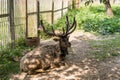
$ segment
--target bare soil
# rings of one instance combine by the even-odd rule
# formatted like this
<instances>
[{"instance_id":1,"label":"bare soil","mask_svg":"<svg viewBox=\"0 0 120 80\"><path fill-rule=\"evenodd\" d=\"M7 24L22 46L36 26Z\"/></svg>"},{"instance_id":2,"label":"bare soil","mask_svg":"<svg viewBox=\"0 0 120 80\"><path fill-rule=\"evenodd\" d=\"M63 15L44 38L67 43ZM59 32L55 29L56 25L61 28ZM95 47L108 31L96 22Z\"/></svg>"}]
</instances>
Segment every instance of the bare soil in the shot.
<instances>
[{"instance_id":1,"label":"bare soil","mask_svg":"<svg viewBox=\"0 0 120 80\"><path fill-rule=\"evenodd\" d=\"M99 39L99 38L89 33L86 33L82 31L76 31L70 36L70 40L72 44L72 48L69 52L69 54L66 58L66 66L62 66L59 68L52 69L44 73L40 73L35 75L28 75L25 73L20 73L12 76L11 80L120 80L120 56L115 57L106 59L103 61L96 59L93 54L91 54L92 49L90 47L89 40L95 40Z\"/></svg>"}]
</instances>

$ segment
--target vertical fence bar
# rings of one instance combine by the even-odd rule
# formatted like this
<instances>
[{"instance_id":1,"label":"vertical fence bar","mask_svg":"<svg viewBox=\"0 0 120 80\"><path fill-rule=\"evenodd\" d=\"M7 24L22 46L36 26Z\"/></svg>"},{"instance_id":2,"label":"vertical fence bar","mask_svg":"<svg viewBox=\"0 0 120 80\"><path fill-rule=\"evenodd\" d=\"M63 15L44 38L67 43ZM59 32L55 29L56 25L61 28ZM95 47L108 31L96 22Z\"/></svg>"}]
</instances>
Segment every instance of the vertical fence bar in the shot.
<instances>
[{"instance_id":1,"label":"vertical fence bar","mask_svg":"<svg viewBox=\"0 0 120 80\"><path fill-rule=\"evenodd\" d=\"M70 4L69 0L66 1L68 1L67 4L67 8L69 11L70 8Z\"/></svg>"},{"instance_id":2,"label":"vertical fence bar","mask_svg":"<svg viewBox=\"0 0 120 80\"><path fill-rule=\"evenodd\" d=\"M72 8L72 0L68 0L68 9L71 10Z\"/></svg>"},{"instance_id":3,"label":"vertical fence bar","mask_svg":"<svg viewBox=\"0 0 120 80\"><path fill-rule=\"evenodd\" d=\"M13 48L15 45L15 32L14 19L14 1L13 0L9 0L9 4L11 5L8 6L9 10L9 17L10 29L11 41L11 47Z\"/></svg>"},{"instance_id":4,"label":"vertical fence bar","mask_svg":"<svg viewBox=\"0 0 120 80\"><path fill-rule=\"evenodd\" d=\"M75 0L72 0L72 9L76 8L75 7Z\"/></svg>"},{"instance_id":5,"label":"vertical fence bar","mask_svg":"<svg viewBox=\"0 0 120 80\"><path fill-rule=\"evenodd\" d=\"M27 8L28 7L27 4L28 1L26 0L25 4L26 2L26 11L25 9L26 13L25 11L26 17L26 35L25 33L27 39L28 35L28 18L27 11L28 13Z\"/></svg>"},{"instance_id":6,"label":"vertical fence bar","mask_svg":"<svg viewBox=\"0 0 120 80\"><path fill-rule=\"evenodd\" d=\"M64 4L63 0L62 1L62 6L61 13L61 17L63 16L63 12L64 8L63 10Z\"/></svg>"},{"instance_id":7,"label":"vertical fence bar","mask_svg":"<svg viewBox=\"0 0 120 80\"><path fill-rule=\"evenodd\" d=\"M51 19L53 25L54 21L54 1L52 0L52 21Z\"/></svg>"},{"instance_id":8,"label":"vertical fence bar","mask_svg":"<svg viewBox=\"0 0 120 80\"><path fill-rule=\"evenodd\" d=\"M40 22L40 14L39 16L40 9L39 11L40 8L39 7L40 3L39 5L39 0L37 0L37 35L39 38L40 30L38 30Z\"/></svg>"}]
</instances>

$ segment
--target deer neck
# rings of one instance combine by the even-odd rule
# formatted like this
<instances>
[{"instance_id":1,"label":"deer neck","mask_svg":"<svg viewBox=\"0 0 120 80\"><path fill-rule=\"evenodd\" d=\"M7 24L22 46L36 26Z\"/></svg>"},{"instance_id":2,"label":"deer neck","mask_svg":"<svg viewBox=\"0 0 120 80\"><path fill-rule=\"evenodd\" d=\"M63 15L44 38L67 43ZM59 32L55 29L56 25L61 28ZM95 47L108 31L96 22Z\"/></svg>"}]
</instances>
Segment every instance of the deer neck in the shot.
<instances>
[{"instance_id":1,"label":"deer neck","mask_svg":"<svg viewBox=\"0 0 120 80\"><path fill-rule=\"evenodd\" d=\"M61 56L64 57L68 54L68 48L67 47L63 47L61 44L61 42L59 42L60 49L62 54Z\"/></svg>"}]
</instances>

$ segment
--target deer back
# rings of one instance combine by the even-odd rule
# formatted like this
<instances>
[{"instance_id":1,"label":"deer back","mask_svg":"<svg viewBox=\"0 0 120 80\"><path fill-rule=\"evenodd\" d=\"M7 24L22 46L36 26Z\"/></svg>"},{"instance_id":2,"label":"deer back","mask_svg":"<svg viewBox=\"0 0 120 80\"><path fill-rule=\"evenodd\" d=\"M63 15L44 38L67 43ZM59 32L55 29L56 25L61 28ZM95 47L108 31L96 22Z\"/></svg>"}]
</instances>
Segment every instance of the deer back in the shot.
<instances>
[{"instance_id":1,"label":"deer back","mask_svg":"<svg viewBox=\"0 0 120 80\"><path fill-rule=\"evenodd\" d=\"M59 45L53 44L51 45L43 45L39 47L38 47L35 49L29 52L22 57L20 61L20 68L21 70L26 72L30 71L34 71L38 69L46 69L50 67L51 67L51 65L55 63L59 63L60 59L59 57L60 55L61 54Z\"/></svg>"}]
</instances>

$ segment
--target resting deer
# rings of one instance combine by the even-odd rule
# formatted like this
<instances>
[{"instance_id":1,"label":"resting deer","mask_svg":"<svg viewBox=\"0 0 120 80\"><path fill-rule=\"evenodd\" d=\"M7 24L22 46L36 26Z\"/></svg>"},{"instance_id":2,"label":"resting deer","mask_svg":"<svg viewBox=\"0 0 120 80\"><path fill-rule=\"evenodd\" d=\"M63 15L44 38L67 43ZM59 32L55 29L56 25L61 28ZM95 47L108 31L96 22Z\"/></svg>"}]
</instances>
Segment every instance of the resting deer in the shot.
<instances>
[{"instance_id":1,"label":"resting deer","mask_svg":"<svg viewBox=\"0 0 120 80\"><path fill-rule=\"evenodd\" d=\"M70 34L75 30L76 26L76 22L75 17L73 22L71 26L68 20L68 17L66 17L66 29L63 28L63 33L56 34L52 26L52 32L48 32L45 28L41 19L41 25L43 29L44 32L48 35L52 36L56 36L57 37L53 39L56 41L59 41L58 44L48 45L43 45L38 47L32 51L26 54L21 58L20 63L20 68L21 70L26 72L30 74L34 73L35 72L41 72L45 70L53 67L57 67L60 66L60 65L63 61L65 57L68 53L68 47L72 46L71 45L71 43L69 41L69 34Z\"/></svg>"},{"instance_id":2,"label":"resting deer","mask_svg":"<svg viewBox=\"0 0 120 80\"><path fill-rule=\"evenodd\" d=\"M66 31L63 27L62 31L63 29L63 33L56 34L52 26L52 32L48 32L45 28L42 21L41 22L41 26L43 27L43 31L48 35L53 36L57 36L53 39L56 41L59 41L59 44L61 52L62 53L61 56L62 57L64 58L68 53L68 47L71 47L71 43L69 41L69 34L71 34L76 28L76 22L75 17L73 23L70 27L70 24L68 20L68 16L66 16Z\"/></svg>"}]
</instances>

